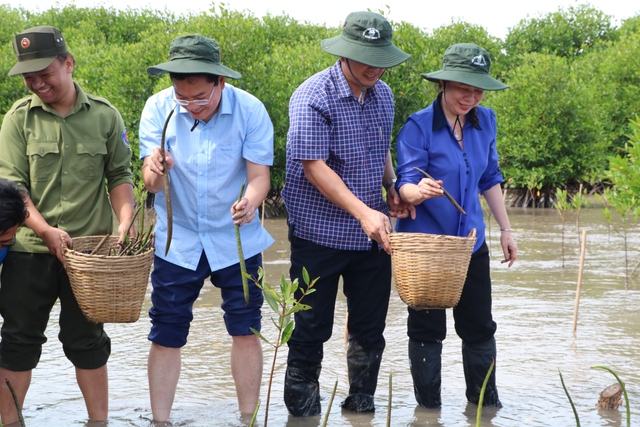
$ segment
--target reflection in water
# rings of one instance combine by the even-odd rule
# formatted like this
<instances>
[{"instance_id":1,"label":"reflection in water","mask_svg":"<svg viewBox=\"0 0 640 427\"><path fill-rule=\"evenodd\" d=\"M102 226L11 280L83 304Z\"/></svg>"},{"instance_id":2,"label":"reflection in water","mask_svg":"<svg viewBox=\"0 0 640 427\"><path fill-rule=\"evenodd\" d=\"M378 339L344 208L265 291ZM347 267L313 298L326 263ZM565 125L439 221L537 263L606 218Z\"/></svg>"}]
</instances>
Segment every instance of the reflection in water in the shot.
<instances>
[{"instance_id":1,"label":"reflection in water","mask_svg":"<svg viewBox=\"0 0 640 427\"><path fill-rule=\"evenodd\" d=\"M633 423L640 423L640 287L633 283L625 291L624 274L624 251L621 237L606 226L599 209L582 210L581 226L587 229L587 253L576 335L571 333L580 247L575 227L568 224L564 242L565 265L562 269L561 224L554 210L510 210L510 216L519 250L518 262L510 270L500 263L499 234L494 223L488 237L493 254L494 315L498 324L497 339L498 348L497 377L503 409L484 408L482 426L576 426L573 413L562 388L558 374L560 370L580 417L581 424L588 426L626 426L625 410L600 411L595 407L600 391L616 381L608 372L591 369L591 365L605 365L614 369L627 384ZM339 382L328 425L333 426L386 426L389 378L392 373L393 393L391 408L393 426L474 426L477 407L466 403L459 339L455 334L449 309L449 334L443 348L442 393L442 410L428 410L416 407L407 360L406 308L393 291L385 335L387 340L376 397L377 411L374 415L343 413L338 405L348 392L344 336L345 300L339 297L333 337L325 347L325 358L321 378L322 404L325 411L335 380ZM224 326L218 290L207 283L194 308L194 318L188 344L183 350L183 367L173 411L174 425L195 427L247 425L236 411L235 391L228 362L231 343ZM146 372L149 297L141 318L136 324L107 324L106 329L112 338L112 356L109 363L110 389L110 427L149 426L150 413ZM24 413L28 426L54 426L85 425L86 411L74 378L74 370L64 356L56 337L58 312L54 309L47 333L51 339L45 346L39 367L35 370ZM322 424L322 418L295 419L288 416L282 400L286 347L279 353L271 398L269 426L316 427ZM265 223L277 242L264 254L268 283L276 285L282 273L288 274L288 246L285 220L277 219ZM640 237L636 228L630 235L631 267L637 262ZM275 329L269 320L272 315L265 304L263 333L270 338L275 337ZM265 373L263 406L273 352L265 344ZM264 417L264 406L258 418L260 426Z\"/></svg>"}]
</instances>

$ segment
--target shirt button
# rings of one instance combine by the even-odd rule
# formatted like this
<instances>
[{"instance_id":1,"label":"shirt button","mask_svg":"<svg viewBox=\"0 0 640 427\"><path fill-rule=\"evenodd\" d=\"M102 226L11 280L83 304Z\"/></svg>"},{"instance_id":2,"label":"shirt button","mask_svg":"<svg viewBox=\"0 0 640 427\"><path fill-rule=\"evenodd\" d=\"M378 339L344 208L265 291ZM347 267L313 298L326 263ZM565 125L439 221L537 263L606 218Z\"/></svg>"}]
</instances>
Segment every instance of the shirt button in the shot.
<instances>
[{"instance_id":1,"label":"shirt button","mask_svg":"<svg viewBox=\"0 0 640 427\"><path fill-rule=\"evenodd\" d=\"M202 176L205 174L202 172L200 172L199 175Z\"/></svg>"},{"instance_id":2,"label":"shirt button","mask_svg":"<svg viewBox=\"0 0 640 427\"><path fill-rule=\"evenodd\" d=\"M68 174L68 171L64 170L66 171L63 171L63 174L66 175Z\"/></svg>"},{"instance_id":3,"label":"shirt button","mask_svg":"<svg viewBox=\"0 0 640 427\"><path fill-rule=\"evenodd\" d=\"M204 197L204 194L199 194L199 197L202 198Z\"/></svg>"}]
</instances>

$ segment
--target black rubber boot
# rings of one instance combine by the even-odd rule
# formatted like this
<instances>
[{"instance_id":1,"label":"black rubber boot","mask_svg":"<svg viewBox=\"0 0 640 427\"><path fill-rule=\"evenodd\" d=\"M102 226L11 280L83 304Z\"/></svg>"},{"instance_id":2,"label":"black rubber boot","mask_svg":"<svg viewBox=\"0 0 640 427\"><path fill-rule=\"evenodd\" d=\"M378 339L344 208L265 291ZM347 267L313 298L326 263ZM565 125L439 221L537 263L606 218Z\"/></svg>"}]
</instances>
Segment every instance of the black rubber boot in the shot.
<instances>
[{"instance_id":1,"label":"black rubber boot","mask_svg":"<svg viewBox=\"0 0 640 427\"><path fill-rule=\"evenodd\" d=\"M408 351L411 373L413 379L415 399L420 406L427 408L441 408L441 366L442 342L423 343L418 341L409 340Z\"/></svg>"},{"instance_id":2,"label":"black rubber boot","mask_svg":"<svg viewBox=\"0 0 640 427\"><path fill-rule=\"evenodd\" d=\"M297 367L288 365L285 376L284 391L284 398L285 404L290 414L297 417L303 417L319 415L321 411L319 385L319 378L321 370L321 365L316 365L301 367Z\"/></svg>"},{"instance_id":3,"label":"black rubber boot","mask_svg":"<svg viewBox=\"0 0 640 427\"><path fill-rule=\"evenodd\" d=\"M494 337L484 342L470 344L462 342L462 351L463 365L466 384L466 397L470 403L478 404L481 390L486 375L492 362L496 359L496 344ZM488 381L485 392L483 402L483 406L495 406L501 409L502 405L499 399L496 384L496 366L495 366Z\"/></svg>"},{"instance_id":4,"label":"black rubber boot","mask_svg":"<svg viewBox=\"0 0 640 427\"><path fill-rule=\"evenodd\" d=\"M347 353L348 376L350 385L349 390L349 396L341 403L341 407L346 410L354 412L375 412L374 400L374 396L377 385L377 380L380 367L383 349L365 349L358 341L349 341Z\"/></svg>"}]
</instances>

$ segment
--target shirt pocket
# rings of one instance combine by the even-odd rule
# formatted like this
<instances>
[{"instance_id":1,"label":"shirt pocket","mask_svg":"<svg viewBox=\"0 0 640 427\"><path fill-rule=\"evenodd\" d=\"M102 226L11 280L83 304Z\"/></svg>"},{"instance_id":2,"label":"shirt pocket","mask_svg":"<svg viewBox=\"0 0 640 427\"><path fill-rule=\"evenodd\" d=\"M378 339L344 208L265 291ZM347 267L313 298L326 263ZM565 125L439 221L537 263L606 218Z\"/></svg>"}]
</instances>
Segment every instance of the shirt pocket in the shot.
<instances>
[{"instance_id":1,"label":"shirt pocket","mask_svg":"<svg viewBox=\"0 0 640 427\"><path fill-rule=\"evenodd\" d=\"M27 145L27 155L29 159L30 169L30 177L31 181L49 181L56 172L60 156L59 146L57 141L29 141Z\"/></svg>"},{"instance_id":2,"label":"shirt pocket","mask_svg":"<svg viewBox=\"0 0 640 427\"><path fill-rule=\"evenodd\" d=\"M107 153L106 141L100 140L81 140L76 142L76 149L77 161L74 166L74 170L77 177L84 180L94 180L97 178L102 177L105 165L105 160Z\"/></svg>"}]
</instances>

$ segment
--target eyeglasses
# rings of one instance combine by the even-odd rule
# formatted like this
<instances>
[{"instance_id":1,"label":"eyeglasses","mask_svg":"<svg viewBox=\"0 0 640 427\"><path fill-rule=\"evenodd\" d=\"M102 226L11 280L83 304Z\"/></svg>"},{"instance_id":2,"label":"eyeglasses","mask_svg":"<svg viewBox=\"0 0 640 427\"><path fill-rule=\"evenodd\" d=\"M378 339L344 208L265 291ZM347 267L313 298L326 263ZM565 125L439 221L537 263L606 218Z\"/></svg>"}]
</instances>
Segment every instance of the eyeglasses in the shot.
<instances>
[{"instance_id":1,"label":"eyeglasses","mask_svg":"<svg viewBox=\"0 0 640 427\"><path fill-rule=\"evenodd\" d=\"M193 100L187 100L179 99L174 96L174 101L178 104L184 107L188 107L191 104L198 106L203 106L207 105L210 101L215 91L216 85L214 85L210 95L208 99L206 100L199 99Z\"/></svg>"},{"instance_id":2,"label":"eyeglasses","mask_svg":"<svg viewBox=\"0 0 640 427\"><path fill-rule=\"evenodd\" d=\"M12 246L16 243L16 239L15 234L12 239L8 242L4 241L5 242L0 242L0 249L3 249Z\"/></svg>"}]
</instances>

